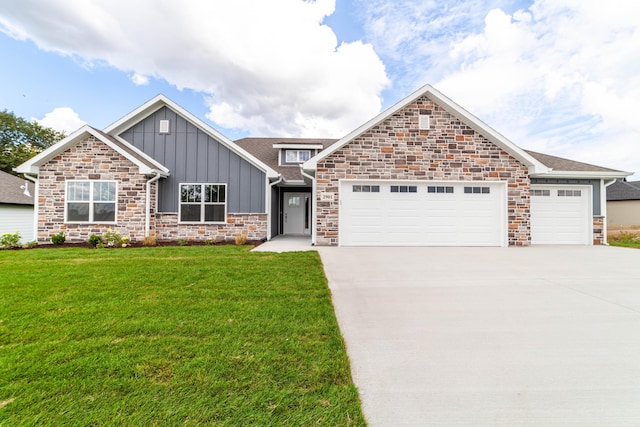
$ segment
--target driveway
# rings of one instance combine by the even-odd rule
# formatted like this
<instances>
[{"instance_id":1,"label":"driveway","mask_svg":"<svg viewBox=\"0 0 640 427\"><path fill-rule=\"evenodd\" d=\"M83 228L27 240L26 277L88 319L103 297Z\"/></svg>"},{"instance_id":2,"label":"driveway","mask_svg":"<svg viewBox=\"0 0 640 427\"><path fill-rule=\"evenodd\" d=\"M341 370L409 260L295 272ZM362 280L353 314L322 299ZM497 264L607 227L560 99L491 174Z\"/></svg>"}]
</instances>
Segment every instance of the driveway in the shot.
<instances>
[{"instance_id":1,"label":"driveway","mask_svg":"<svg viewBox=\"0 0 640 427\"><path fill-rule=\"evenodd\" d=\"M337 317L347 345L355 384L359 389L365 414L370 426L586 426L640 426L640 250L597 246L540 246L504 248L319 248L331 290Z\"/></svg>"}]
</instances>

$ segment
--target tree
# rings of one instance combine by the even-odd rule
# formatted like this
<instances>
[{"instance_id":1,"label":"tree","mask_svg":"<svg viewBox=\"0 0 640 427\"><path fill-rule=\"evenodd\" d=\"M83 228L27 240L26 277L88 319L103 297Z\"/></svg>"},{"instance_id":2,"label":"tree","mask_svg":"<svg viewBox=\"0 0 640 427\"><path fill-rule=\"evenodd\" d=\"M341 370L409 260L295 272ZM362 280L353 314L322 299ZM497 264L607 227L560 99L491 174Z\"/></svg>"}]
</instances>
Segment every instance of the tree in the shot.
<instances>
[{"instance_id":1,"label":"tree","mask_svg":"<svg viewBox=\"0 0 640 427\"><path fill-rule=\"evenodd\" d=\"M12 112L8 112L5 110L0 113L0 170L13 174L16 174L12 169L65 137L64 133L40 125L36 122L30 122L23 118L17 116Z\"/></svg>"}]
</instances>

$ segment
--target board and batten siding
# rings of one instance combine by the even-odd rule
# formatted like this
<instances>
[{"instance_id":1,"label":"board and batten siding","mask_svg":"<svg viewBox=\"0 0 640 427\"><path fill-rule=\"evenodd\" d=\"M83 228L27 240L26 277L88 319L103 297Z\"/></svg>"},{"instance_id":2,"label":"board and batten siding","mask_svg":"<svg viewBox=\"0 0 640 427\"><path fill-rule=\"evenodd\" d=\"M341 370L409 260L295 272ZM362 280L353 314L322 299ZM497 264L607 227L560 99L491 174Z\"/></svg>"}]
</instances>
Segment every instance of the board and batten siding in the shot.
<instances>
[{"instance_id":1,"label":"board and batten siding","mask_svg":"<svg viewBox=\"0 0 640 427\"><path fill-rule=\"evenodd\" d=\"M34 207L31 205L4 205L0 205L0 236L4 233L15 233L17 230L20 234L22 243L30 242L34 240L33 230L34 224Z\"/></svg>"},{"instance_id":2,"label":"board and batten siding","mask_svg":"<svg viewBox=\"0 0 640 427\"><path fill-rule=\"evenodd\" d=\"M208 134L167 107L163 107L153 114L120 134L119 136L135 146L170 170L170 177L159 180L159 191L158 212L171 213L178 211L179 183L227 183L227 213L266 213L265 198L265 173L257 168ZM170 132L165 134L159 133L159 120L170 120Z\"/></svg>"}]
</instances>

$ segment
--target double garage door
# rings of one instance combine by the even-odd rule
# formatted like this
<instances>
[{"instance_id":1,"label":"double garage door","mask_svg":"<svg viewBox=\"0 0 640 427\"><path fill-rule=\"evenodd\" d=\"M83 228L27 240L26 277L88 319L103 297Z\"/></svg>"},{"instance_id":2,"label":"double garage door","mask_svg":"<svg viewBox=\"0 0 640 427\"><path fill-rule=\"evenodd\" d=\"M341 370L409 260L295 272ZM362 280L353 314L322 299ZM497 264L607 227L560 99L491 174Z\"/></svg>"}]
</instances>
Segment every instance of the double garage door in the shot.
<instances>
[{"instance_id":1,"label":"double garage door","mask_svg":"<svg viewBox=\"0 0 640 427\"><path fill-rule=\"evenodd\" d=\"M506 183L472 182L360 181L342 181L340 189L340 245L347 246L507 246L507 208ZM531 185L531 244L591 244L591 188L586 186Z\"/></svg>"},{"instance_id":2,"label":"double garage door","mask_svg":"<svg viewBox=\"0 0 640 427\"><path fill-rule=\"evenodd\" d=\"M340 244L346 246L503 246L507 245L506 232L506 183L445 182L387 181L342 181L340 191Z\"/></svg>"}]
</instances>

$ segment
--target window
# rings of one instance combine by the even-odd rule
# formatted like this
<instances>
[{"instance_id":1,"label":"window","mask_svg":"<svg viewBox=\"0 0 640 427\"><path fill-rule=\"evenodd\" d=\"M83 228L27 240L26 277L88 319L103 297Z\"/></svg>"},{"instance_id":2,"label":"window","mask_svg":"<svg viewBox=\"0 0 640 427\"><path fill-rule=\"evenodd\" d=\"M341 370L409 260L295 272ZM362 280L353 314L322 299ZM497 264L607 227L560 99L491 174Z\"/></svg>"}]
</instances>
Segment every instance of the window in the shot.
<instances>
[{"instance_id":1,"label":"window","mask_svg":"<svg viewBox=\"0 0 640 427\"><path fill-rule=\"evenodd\" d=\"M286 163L302 163L306 161L310 158L311 150L286 150L285 155L285 159Z\"/></svg>"},{"instance_id":2,"label":"window","mask_svg":"<svg viewBox=\"0 0 640 427\"><path fill-rule=\"evenodd\" d=\"M116 219L116 182L112 181L67 181L66 190L66 222L107 223L115 223Z\"/></svg>"},{"instance_id":3,"label":"window","mask_svg":"<svg viewBox=\"0 0 640 427\"><path fill-rule=\"evenodd\" d=\"M179 222L201 222L224 223L226 219L226 184L180 184Z\"/></svg>"},{"instance_id":4,"label":"window","mask_svg":"<svg viewBox=\"0 0 640 427\"><path fill-rule=\"evenodd\" d=\"M454 193L454 187L452 186L428 186L427 188L427 192L430 193L447 193L449 194Z\"/></svg>"},{"instance_id":5,"label":"window","mask_svg":"<svg viewBox=\"0 0 640 427\"><path fill-rule=\"evenodd\" d=\"M581 190L558 190L557 194L559 198L560 197L581 197Z\"/></svg>"},{"instance_id":6,"label":"window","mask_svg":"<svg viewBox=\"0 0 640 427\"><path fill-rule=\"evenodd\" d=\"M376 193L380 192L380 186L378 185L353 185L352 188L352 192L376 192Z\"/></svg>"},{"instance_id":7,"label":"window","mask_svg":"<svg viewBox=\"0 0 640 427\"><path fill-rule=\"evenodd\" d=\"M483 187L475 186L473 187L464 187L464 193L469 194L490 194L490 187Z\"/></svg>"},{"instance_id":8,"label":"window","mask_svg":"<svg viewBox=\"0 0 640 427\"><path fill-rule=\"evenodd\" d=\"M398 192L403 193L408 193L406 192L412 193L416 193L417 191L417 186L410 186L403 185L399 186L390 186L390 190L393 194Z\"/></svg>"},{"instance_id":9,"label":"window","mask_svg":"<svg viewBox=\"0 0 640 427\"><path fill-rule=\"evenodd\" d=\"M532 196L536 196L549 197L550 195L550 190L546 189L531 189L531 194Z\"/></svg>"}]
</instances>

